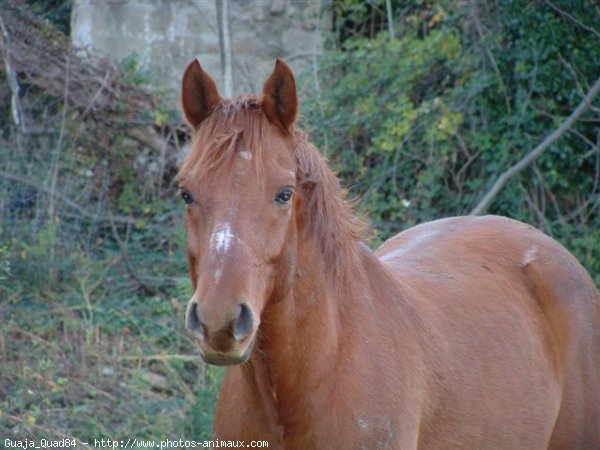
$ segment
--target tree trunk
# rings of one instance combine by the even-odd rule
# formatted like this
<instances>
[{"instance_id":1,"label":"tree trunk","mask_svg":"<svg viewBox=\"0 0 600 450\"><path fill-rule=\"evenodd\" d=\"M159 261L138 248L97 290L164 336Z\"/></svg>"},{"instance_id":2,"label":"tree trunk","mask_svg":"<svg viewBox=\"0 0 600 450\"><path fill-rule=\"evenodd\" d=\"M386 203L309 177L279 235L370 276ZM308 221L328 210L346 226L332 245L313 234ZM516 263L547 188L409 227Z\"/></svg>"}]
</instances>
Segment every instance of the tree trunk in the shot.
<instances>
[{"instance_id":1,"label":"tree trunk","mask_svg":"<svg viewBox=\"0 0 600 450\"><path fill-rule=\"evenodd\" d=\"M219 39L221 62L223 85L223 92L226 97L233 97L233 54L231 42L229 7L229 0L216 0Z\"/></svg>"}]
</instances>

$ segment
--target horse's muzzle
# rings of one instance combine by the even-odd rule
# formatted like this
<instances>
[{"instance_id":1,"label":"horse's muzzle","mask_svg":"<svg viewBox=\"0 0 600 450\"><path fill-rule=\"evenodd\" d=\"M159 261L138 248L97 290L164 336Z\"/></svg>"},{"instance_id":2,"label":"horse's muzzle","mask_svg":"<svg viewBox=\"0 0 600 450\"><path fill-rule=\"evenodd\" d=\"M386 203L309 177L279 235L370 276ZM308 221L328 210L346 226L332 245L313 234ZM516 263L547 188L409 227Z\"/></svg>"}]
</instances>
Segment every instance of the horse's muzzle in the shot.
<instances>
[{"instance_id":1,"label":"horse's muzzle","mask_svg":"<svg viewBox=\"0 0 600 450\"><path fill-rule=\"evenodd\" d=\"M195 297L189 303L186 313L186 328L199 344L203 360L209 364L222 365L227 365L243 363L249 358L254 338L255 324L254 314L250 306L246 303L240 303L237 307L234 316L228 320L224 320L224 324L217 326L211 323L210 325L203 320L199 305Z\"/></svg>"},{"instance_id":2,"label":"horse's muzzle","mask_svg":"<svg viewBox=\"0 0 600 450\"><path fill-rule=\"evenodd\" d=\"M208 364L220 366L224 366L240 364L245 363L250 357L252 353L253 344L255 343L253 338L244 351L240 356L228 354L214 353L206 353L201 350L201 356L204 362Z\"/></svg>"}]
</instances>

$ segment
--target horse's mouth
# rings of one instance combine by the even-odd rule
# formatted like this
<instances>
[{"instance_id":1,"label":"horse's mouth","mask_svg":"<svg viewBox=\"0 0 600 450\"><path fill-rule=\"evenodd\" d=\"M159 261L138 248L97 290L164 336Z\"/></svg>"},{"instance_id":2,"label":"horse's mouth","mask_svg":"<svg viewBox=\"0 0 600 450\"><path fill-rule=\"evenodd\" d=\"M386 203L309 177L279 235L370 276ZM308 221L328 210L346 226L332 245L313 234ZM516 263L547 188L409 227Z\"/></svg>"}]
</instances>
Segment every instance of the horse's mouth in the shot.
<instances>
[{"instance_id":1,"label":"horse's mouth","mask_svg":"<svg viewBox=\"0 0 600 450\"><path fill-rule=\"evenodd\" d=\"M218 352L213 352L209 353L204 351L201 348L201 357L205 363L218 366L226 366L240 364L247 362L251 355L255 339L253 338L241 355L234 354L230 354Z\"/></svg>"},{"instance_id":2,"label":"horse's mouth","mask_svg":"<svg viewBox=\"0 0 600 450\"><path fill-rule=\"evenodd\" d=\"M243 363L247 361L248 357L243 356L239 357L235 357L216 355L208 355L202 354L202 358L205 363L218 366L226 366L239 364Z\"/></svg>"}]
</instances>

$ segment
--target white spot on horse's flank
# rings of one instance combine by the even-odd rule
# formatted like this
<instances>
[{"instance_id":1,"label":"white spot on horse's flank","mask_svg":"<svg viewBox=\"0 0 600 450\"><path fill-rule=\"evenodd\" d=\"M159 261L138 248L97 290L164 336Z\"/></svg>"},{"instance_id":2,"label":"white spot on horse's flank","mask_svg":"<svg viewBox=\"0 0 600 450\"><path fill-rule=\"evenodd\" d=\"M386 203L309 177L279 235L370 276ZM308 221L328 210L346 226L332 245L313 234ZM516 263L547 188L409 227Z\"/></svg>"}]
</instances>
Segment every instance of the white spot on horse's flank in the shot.
<instances>
[{"instance_id":1,"label":"white spot on horse's flank","mask_svg":"<svg viewBox=\"0 0 600 450\"><path fill-rule=\"evenodd\" d=\"M239 153L240 157L245 160L249 161L252 159L252 155L251 152L246 149L242 149Z\"/></svg>"},{"instance_id":2,"label":"white spot on horse's flank","mask_svg":"<svg viewBox=\"0 0 600 450\"><path fill-rule=\"evenodd\" d=\"M537 256L538 248L535 246L531 246L525 253L522 261L523 267L525 267L537 259L538 254Z\"/></svg>"},{"instance_id":3,"label":"white spot on horse's flank","mask_svg":"<svg viewBox=\"0 0 600 450\"><path fill-rule=\"evenodd\" d=\"M228 251L231 246L235 236L232 232L231 227L229 223L225 223L216 227L211 236L210 243L211 248L215 251L219 253L224 253Z\"/></svg>"},{"instance_id":4,"label":"white spot on horse's flank","mask_svg":"<svg viewBox=\"0 0 600 450\"><path fill-rule=\"evenodd\" d=\"M369 428L369 423L363 418L362 417L358 417L357 422L360 428L364 430L368 430Z\"/></svg>"}]
</instances>

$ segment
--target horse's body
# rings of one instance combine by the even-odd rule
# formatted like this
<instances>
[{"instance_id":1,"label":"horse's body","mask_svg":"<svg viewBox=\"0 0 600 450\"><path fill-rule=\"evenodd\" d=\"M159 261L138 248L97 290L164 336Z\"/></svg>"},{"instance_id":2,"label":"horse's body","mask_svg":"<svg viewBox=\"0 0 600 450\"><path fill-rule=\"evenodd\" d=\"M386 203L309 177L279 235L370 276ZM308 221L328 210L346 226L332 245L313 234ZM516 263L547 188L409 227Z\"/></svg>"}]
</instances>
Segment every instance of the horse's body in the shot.
<instances>
[{"instance_id":1,"label":"horse's body","mask_svg":"<svg viewBox=\"0 0 600 450\"><path fill-rule=\"evenodd\" d=\"M360 243L360 229L323 159L292 129L295 116L295 90L290 70L280 62L265 87L263 98L223 104L211 81L196 62L191 64L184 78L184 113L197 134L191 159L184 164L179 178L188 206L188 246L192 279L196 290L188 309L187 324L207 361L220 364L241 363L227 368L218 402L214 428L215 438L229 440L269 440L269 448L294 449L600 449L600 296L588 274L561 245L531 227L509 219L490 216L445 219L414 227L385 242L374 254ZM269 143L260 149L248 127L249 115L270 125L258 134ZM286 185L296 192L291 200L281 188ZM237 132L224 139L219 127ZM208 166L221 178L201 171ZM252 177L267 174L257 184Z\"/></svg>"}]
</instances>

